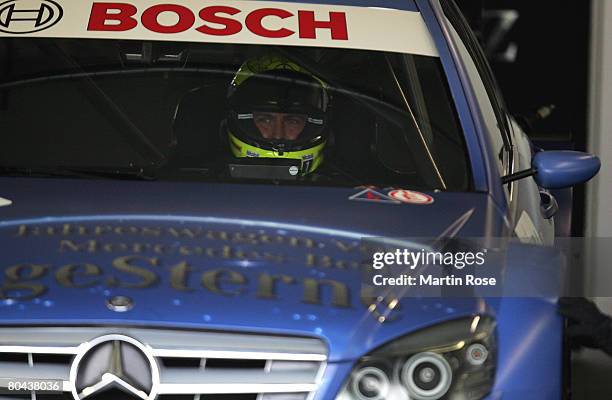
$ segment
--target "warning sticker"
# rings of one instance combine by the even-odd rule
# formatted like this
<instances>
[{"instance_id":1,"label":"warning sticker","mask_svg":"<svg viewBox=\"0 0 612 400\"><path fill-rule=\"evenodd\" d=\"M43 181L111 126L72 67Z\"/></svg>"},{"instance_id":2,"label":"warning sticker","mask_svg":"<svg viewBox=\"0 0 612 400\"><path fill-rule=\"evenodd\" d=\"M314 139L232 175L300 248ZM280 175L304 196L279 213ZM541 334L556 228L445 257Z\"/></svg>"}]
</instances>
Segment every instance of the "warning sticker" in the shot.
<instances>
[{"instance_id":1,"label":"warning sticker","mask_svg":"<svg viewBox=\"0 0 612 400\"><path fill-rule=\"evenodd\" d=\"M432 204L434 201L433 197L423 193L415 191L400 189L396 190L393 190L388 193L389 198L399 201L403 203L413 204L420 205L425 205Z\"/></svg>"},{"instance_id":2,"label":"warning sticker","mask_svg":"<svg viewBox=\"0 0 612 400\"><path fill-rule=\"evenodd\" d=\"M372 202L394 204L401 204L401 202L390 197L382 193L378 192L372 188L368 187L350 197L349 196L349 200L360 201Z\"/></svg>"}]
</instances>

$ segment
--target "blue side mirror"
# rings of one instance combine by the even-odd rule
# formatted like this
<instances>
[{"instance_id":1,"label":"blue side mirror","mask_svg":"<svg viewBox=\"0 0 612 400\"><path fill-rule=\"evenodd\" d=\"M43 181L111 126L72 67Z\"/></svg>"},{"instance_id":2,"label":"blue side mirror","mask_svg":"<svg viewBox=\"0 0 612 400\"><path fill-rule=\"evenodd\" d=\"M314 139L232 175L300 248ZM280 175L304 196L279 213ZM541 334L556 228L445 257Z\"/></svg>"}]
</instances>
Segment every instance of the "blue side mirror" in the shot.
<instances>
[{"instance_id":1,"label":"blue side mirror","mask_svg":"<svg viewBox=\"0 0 612 400\"><path fill-rule=\"evenodd\" d=\"M544 151L536 153L532 160L532 169L534 173L534 179L539 186L548 189L557 189L569 187L586 182L596 175L600 169L601 163L598 157L594 155L586 153L574 151Z\"/></svg>"}]
</instances>

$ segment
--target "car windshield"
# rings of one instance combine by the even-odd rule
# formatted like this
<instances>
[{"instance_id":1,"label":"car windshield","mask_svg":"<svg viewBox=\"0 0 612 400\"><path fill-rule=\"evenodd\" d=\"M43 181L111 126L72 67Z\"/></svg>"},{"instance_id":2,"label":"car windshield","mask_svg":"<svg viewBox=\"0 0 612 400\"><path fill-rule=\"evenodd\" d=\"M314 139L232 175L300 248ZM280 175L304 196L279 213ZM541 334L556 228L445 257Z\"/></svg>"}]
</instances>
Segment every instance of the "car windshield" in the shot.
<instances>
[{"instance_id":1,"label":"car windshield","mask_svg":"<svg viewBox=\"0 0 612 400\"><path fill-rule=\"evenodd\" d=\"M3 175L27 174L36 176L119 177L226 182L273 181L280 184L351 186L363 185L396 186L459 191L470 190L471 180L463 135L439 57L391 52L313 47L83 39L5 38L0 40L0 165ZM263 57L282 59L309 79L282 78L274 75L251 84L250 94L237 105L230 101L236 88L237 73L244 64ZM301 142L300 152L315 138L322 138L317 168L307 172L302 159L301 172L292 180L266 170L291 162L291 151L269 143ZM245 119L252 119L256 128L242 150L233 150L232 129L239 130ZM284 99L291 105L281 109L269 108L271 99L252 99L272 92L307 100ZM280 158L240 157L239 151L248 156L267 144ZM325 92L325 108L310 102L316 85L319 92ZM305 133L307 124L318 128ZM288 79L298 88L287 88Z\"/></svg>"}]
</instances>

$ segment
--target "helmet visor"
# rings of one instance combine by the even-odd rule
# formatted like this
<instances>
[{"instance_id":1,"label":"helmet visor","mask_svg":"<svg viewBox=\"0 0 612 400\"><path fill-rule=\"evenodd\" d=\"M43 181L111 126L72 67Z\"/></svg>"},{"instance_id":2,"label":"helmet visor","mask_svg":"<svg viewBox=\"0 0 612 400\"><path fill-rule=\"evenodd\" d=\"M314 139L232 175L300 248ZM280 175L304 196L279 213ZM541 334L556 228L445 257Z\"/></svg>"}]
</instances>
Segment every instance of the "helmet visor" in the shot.
<instances>
[{"instance_id":1,"label":"helmet visor","mask_svg":"<svg viewBox=\"0 0 612 400\"><path fill-rule=\"evenodd\" d=\"M325 90L317 80L307 75L293 71L281 70L275 70L258 74L248 79L239 86L235 88L229 99L232 112L230 123L233 132L240 135L246 141L263 148L290 151L310 146L321 141L323 137L325 122L324 117L327 105L327 96Z\"/></svg>"}]
</instances>

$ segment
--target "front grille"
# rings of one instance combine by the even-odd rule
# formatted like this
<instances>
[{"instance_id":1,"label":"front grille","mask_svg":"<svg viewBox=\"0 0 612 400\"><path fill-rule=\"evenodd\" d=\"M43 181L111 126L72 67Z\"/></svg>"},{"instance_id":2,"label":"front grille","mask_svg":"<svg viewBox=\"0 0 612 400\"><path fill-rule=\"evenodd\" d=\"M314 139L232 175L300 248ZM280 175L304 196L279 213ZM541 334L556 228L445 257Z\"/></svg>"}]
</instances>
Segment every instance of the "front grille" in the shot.
<instances>
[{"instance_id":1,"label":"front grille","mask_svg":"<svg viewBox=\"0 0 612 400\"><path fill-rule=\"evenodd\" d=\"M61 381L63 394L34 394L23 396L6 396L6 387L0 386L0 400L17 399L59 400L72 399L73 384L70 380L70 371L74 358L88 347L88 342L105 335L121 335L133 338L147 347L159 369L158 400L306 400L312 398L320 382L327 361L327 349L324 343L318 339L267 335L132 328L90 327L44 327L14 328L0 328L0 377L19 379L52 379ZM105 394L117 399L121 397Z\"/></svg>"}]
</instances>

